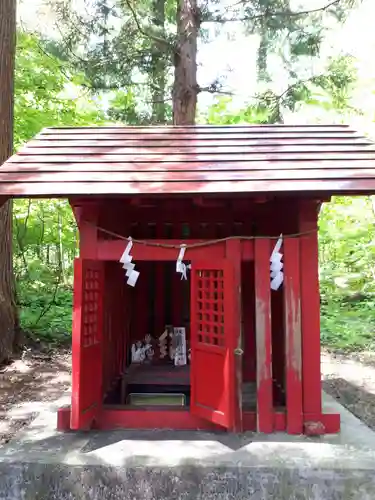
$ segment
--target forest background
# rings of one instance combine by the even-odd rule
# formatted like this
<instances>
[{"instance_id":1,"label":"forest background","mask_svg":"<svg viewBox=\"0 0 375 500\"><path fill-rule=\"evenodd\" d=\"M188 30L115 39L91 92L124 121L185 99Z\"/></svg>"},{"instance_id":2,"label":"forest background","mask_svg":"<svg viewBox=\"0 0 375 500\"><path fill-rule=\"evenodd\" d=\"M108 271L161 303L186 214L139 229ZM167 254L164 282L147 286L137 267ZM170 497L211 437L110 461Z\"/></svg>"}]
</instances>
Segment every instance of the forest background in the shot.
<instances>
[{"instance_id":1,"label":"forest background","mask_svg":"<svg viewBox=\"0 0 375 500\"><path fill-rule=\"evenodd\" d=\"M135 125L182 123L226 124L263 123L348 123L375 138L375 66L372 61L375 45L375 34L371 22L375 13L373 1L325 0L163 0L22 0L18 7L15 89L14 142L15 150L46 126L121 123ZM322 207L319 220L320 274L322 305L322 342L328 347L347 350L375 349L375 200L370 197L337 197ZM13 207L13 246L16 295L22 329L35 340L52 344L69 344L71 333L72 283L73 261L77 253L77 229L68 203L64 200L17 200Z\"/></svg>"}]
</instances>

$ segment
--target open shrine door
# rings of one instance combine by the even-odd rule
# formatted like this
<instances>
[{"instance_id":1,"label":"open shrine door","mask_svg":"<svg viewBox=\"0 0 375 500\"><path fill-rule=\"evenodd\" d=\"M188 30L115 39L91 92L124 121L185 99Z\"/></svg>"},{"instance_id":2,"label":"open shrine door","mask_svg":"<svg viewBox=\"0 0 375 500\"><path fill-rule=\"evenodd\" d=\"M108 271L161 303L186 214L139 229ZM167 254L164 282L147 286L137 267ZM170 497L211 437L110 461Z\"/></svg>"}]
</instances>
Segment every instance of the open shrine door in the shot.
<instances>
[{"instance_id":1,"label":"open shrine door","mask_svg":"<svg viewBox=\"0 0 375 500\"><path fill-rule=\"evenodd\" d=\"M218 261L210 262L192 262L191 278L191 395L190 410L192 414L229 429L234 429L238 415L236 369L236 348L240 331L240 321L236 314L235 299L238 292L235 282L234 268L231 262L225 259Z\"/></svg>"},{"instance_id":2,"label":"open shrine door","mask_svg":"<svg viewBox=\"0 0 375 500\"><path fill-rule=\"evenodd\" d=\"M104 279L104 262L77 258L74 263L74 287L73 310L72 341L72 384L71 429L78 430L83 430L91 428L101 409L102 401L102 356Z\"/></svg>"}]
</instances>

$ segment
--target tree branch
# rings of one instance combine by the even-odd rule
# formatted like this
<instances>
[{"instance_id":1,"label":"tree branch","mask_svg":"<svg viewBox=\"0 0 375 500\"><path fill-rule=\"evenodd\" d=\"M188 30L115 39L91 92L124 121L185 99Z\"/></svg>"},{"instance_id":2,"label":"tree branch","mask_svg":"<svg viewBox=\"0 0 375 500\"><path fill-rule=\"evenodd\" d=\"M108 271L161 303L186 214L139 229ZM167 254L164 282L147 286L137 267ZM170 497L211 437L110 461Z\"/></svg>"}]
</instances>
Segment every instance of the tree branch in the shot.
<instances>
[{"instance_id":1,"label":"tree branch","mask_svg":"<svg viewBox=\"0 0 375 500\"><path fill-rule=\"evenodd\" d=\"M218 23L235 22L254 21L266 17L298 17L308 15L313 13L322 12L328 10L331 6L336 6L343 0L334 0L321 7L310 10L299 11L295 11L287 10L275 12L270 12L266 14L259 14L252 16L246 16L239 18L235 18L227 19L220 17L213 18L205 20L202 20L202 22L211 22Z\"/></svg>"},{"instance_id":2,"label":"tree branch","mask_svg":"<svg viewBox=\"0 0 375 500\"><path fill-rule=\"evenodd\" d=\"M59 273L55 285L51 300L49 303L42 308L37 318L31 328L32 329L33 329L38 325L40 321L49 311L55 304L56 306L56 301L57 293L59 289L59 285L61 284L61 277L62 279L61 273Z\"/></svg>"},{"instance_id":3,"label":"tree branch","mask_svg":"<svg viewBox=\"0 0 375 500\"><path fill-rule=\"evenodd\" d=\"M134 21L136 25L139 32L144 36L151 39L157 43L161 44L168 47L172 49L174 49L173 45L171 45L168 41L163 38L157 36L144 30L138 17L137 13L133 5L132 4L131 0L123 0L126 4L132 15Z\"/></svg>"},{"instance_id":4,"label":"tree branch","mask_svg":"<svg viewBox=\"0 0 375 500\"><path fill-rule=\"evenodd\" d=\"M230 91L226 91L220 88L216 85L215 84L211 84L211 85L204 87L198 86L197 92L199 93L204 92L208 92L206 93L225 95L230 96L234 96L235 94L234 92Z\"/></svg>"}]
</instances>

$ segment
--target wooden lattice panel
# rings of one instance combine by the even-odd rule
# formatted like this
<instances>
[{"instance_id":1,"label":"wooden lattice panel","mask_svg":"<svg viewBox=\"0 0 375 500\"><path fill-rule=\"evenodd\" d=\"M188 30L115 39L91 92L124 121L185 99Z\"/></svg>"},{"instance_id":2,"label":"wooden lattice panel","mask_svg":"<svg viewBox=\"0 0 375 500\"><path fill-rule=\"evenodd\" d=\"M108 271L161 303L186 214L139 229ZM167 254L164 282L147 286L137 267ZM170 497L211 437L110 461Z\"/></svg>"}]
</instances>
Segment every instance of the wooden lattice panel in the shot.
<instances>
[{"instance_id":1,"label":"wooden lattice panel","mask_svg":"<svg viewBox=\"0 0 375 500\"><path fill-rule=\"evenodd\" d=\"M198 343L225 347L224 322L224 274L223 270L213 270L207 269L205 270L197 270L198 275L197 284L197 329L196 334Z\"/></svg>"},{"instance_id":2,"label":"wooden lattice panel","mask_svg":"<svg viewBox=\"0 0 375 500\"><path fill-rule=\"evenodd\" d=\"M98 270L87 269L84 275L84 281L83 288L84 286L83 301L83 314L82 321L83 325L82 338L83 347L87 347L93 345L98 342L98 309L99 311L98 302L99 302L100 274Z\"/></svg>"},{"instance_id":3,"label":"wooden lattice panel","mask_svg":"<svg viewBox=\"0 0 375 500\"><path fill-rule=\"evenodd\" d=\"M190 411L195 415L220 425L228 429L233 427L234 406L236 385L235 374L235 358L234 349L236 344L238 331L234 328L235 302L236 290L234 278L234 268L231 262L226 259L210 261L199 261L192 263L191 288L191 368L190 376L191 388Z\"/></svg>"},{"instance_id":4,"label":"wooden lattice panel","mask_svg":"<svg viewBox=\"0 0 375 500\"><path fill-rule=\"evenodd\" d=\"M103 397L103 383L102 379L104 354L102 338L103 328L103 308L104 262L77 258L74 264L73 326L72 330L72 395L71 428L77 430L88 429L99 415Z\"/></svg>"}]
</instances>

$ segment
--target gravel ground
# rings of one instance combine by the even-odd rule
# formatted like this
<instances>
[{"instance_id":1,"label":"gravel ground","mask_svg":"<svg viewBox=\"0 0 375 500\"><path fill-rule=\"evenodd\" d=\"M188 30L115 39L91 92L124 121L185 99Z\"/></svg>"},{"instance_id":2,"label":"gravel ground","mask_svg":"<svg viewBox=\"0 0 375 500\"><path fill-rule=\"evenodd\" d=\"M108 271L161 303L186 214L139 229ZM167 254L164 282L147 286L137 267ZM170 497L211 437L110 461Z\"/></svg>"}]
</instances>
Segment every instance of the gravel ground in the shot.
<instances>
[{"instance_id":1,"label":"gravel ground","mask_svg":"<svg viewBox=\"0 0 375 500\"><path fill-rule=\"evenodd\" d=\"M71 378L70 368L71 364L71 357L68 351L49 353L39 353L28 349L23 354L21 359L16 360L11 364L0 369L0 445L7 443L18 430L32 421L42 408L43 403L56 401L70 386Z\"/></svg>"},{"instance_id":2,"label":"gravel ground","mask_svg":"<svg viewBox=\"0 0 375 500\"><path fill-rule=\"evenodd\" d=\"M375 430L375 353L371 352L354 354L335 354L323 351L321 368L322 372L323 388L327 393L336 398L339 402L371 428Z\"/></svg>"},{"instance_id":3,"label":"gravel ground","mask_svg":"<svg viewBox=\"0 0 375 500\"><path fill-rule=\"evenodd\" d=\"M24 352L23 357L0 369L0 445L7 443L18 430L32 421L41 409L43 403L55 401L70 387L71 379L71 353L65 350L46 354L30 350ZM375 353L347 354L334 354L323 350L322 357L322 384L325 391L340 401L343 405L371 428L375 430Z\"/></svg>"}]
</instances>

